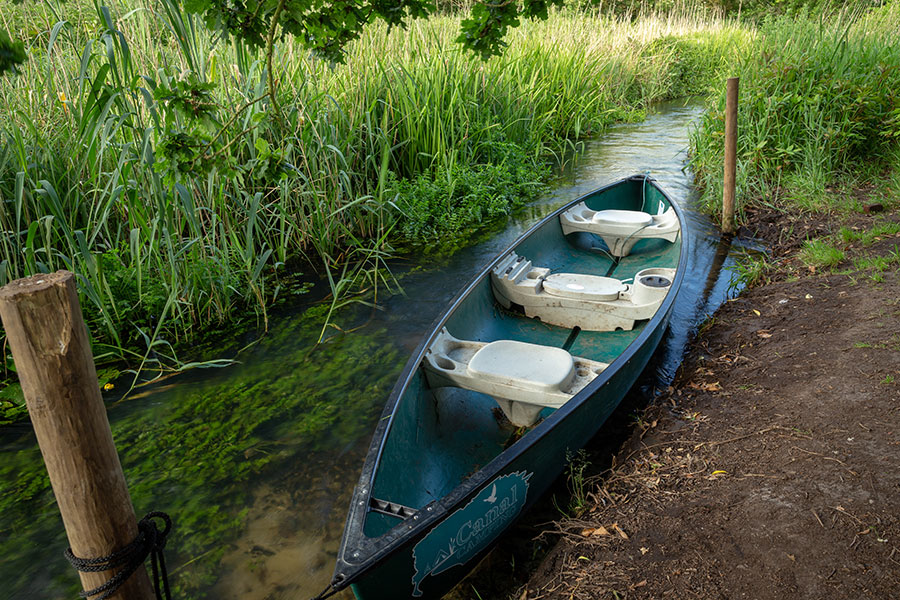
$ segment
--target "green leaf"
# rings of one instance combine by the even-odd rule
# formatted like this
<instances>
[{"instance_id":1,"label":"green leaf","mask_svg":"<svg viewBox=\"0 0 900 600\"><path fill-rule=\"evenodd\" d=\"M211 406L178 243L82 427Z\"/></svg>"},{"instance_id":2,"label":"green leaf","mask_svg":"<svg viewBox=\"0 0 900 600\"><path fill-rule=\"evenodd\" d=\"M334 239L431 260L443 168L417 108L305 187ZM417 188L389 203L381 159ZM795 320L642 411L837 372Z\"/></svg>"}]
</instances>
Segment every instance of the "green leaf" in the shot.
<instances>
[{"instance_id":1,"label":"green leaf","mask_svg":"<svg viewBox=\"0 0 900 600\"><path fill-rule=\"evenodd\" d=\"M13 41L5 30L0 29L0 76L7 71L15 73L17 65L24 63L26 59L23 42L17 41Z\"/></svg>"}]
</instances>

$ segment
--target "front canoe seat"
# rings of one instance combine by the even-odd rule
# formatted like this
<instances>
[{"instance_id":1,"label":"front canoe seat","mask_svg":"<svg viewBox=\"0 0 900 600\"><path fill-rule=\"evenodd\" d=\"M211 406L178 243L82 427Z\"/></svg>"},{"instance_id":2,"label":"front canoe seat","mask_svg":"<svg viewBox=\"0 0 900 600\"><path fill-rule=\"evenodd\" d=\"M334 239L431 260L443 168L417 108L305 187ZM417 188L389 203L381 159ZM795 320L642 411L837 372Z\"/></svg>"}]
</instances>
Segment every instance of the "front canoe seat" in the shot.
<instances>
[{"instance_id":1,"label":"front canoe seat","mask_svg":"<svg viewBox=\"0 0 900 600\"><path fill-rule=\"evenodd\" d=\"M540 411L545 407L558 408L564 404L607 367L606 363L575 357L564 349L510 340L501 340L488 343L456 339L444 327L426 351L424 362L426 378L432 388L453 386L487 394L494 398L507 418L517 427L531 426L538 420Z\"/></svg>"},{"instance_id":2,"label":"front canoe seat","mask_svg":"<svg viewBox=\"0 0 900 600\"><path fill-rule=\"evenodd\" d=\"M595 234L602 238L613 256L620 257L627 256L638 241L642 239L655 238L675 242L680 231L680 224L675 210L671 207L661 214L654 215L641 211L611 209L598 211L591 210L582 202L560 214L560 222L564 235L579 232L586 232Z\"/></svg>"},{"instance_id":3,"label":"front canoe seat","mask_svg":"<svg viewBox=\"0 0 900 600\"><path fill-rule=\"evenodd\" d=\"M593 275L569 273L551 273L549 268L533 267L531 262L511 251L491 272L491 282L495 298L506 309L514 304L522 307L526 315L557 326L593 331L632 330L636 321L651 318L661 304L671 286L676 269L662 268L649 268L639 271L630 284L614 278Z\"/></svg>"}]
</instances>

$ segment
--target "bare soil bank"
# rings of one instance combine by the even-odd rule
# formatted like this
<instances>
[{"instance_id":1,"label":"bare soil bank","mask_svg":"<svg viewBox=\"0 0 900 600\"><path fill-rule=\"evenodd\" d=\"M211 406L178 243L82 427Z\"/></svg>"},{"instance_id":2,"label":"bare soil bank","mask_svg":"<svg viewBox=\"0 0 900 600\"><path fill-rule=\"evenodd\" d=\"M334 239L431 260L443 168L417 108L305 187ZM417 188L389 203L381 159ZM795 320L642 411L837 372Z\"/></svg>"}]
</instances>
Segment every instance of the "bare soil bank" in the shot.
<instances>
[{"instance_id":1,"label":"bare soil bank","mask_svg":"<svg viewBox=\"0 0 900 600\"><path fill-rule=\"evenodd\" d=\"M840 223L865 231L877 220L899 220L900 215L862 215L841 219L792 219L776 214L755 214L752 230L773 244L772 256L781 259L772 283L752 289L723 306L699 334L675 384L644 412L633 436L620 450L611 469L588 483L589 509L579 518L557 523L560 542L550 551L526 585L515 593L517 599L730 598L900 598L900 318L900 280L896 264L874 279L852 268L852 257L887 255L900 243L900 236L890 235L844 248L849 260L827 275L801 265L796 257L802 239L836 231ZM778 239L790 229L790 239Z\"/></svg>"}]
</instances>

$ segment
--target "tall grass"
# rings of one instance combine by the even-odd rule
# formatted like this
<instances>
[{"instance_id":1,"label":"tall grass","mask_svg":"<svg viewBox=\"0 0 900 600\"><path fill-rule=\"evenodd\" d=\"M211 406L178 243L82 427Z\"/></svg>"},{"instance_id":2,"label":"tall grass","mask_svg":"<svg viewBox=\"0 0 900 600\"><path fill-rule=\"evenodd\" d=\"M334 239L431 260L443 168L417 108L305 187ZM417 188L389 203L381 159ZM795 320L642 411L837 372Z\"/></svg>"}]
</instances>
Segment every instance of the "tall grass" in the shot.
<instances>
[{"instance_id":1,"label":"tall grass","mask_svg":"<svg viewBox=\"0 0 900 600\"><path fill-rule=\"evenodd\" d=\"M194 16L183 13L171 0L127 0L109 6L76 2L15 6L0 0L2 26L27 34L31 57L21 76L0 81L0 192L0 284L28 274L66 268L75 271L98 353L140 362L177 363L173 345L249 306L264 320L267 308L280 292L283 274L307 264L328 275L335 291L388 284L379 268L396 245L462 235L471 224L507 212L540 187L546 159L617 120L637 118L650 102L704 90L747 42L747 34L725 22L688 9L674 15L644 15L634 20L556 11L546 23L526 23L512 34L505 55L484 63L457 48L458 17L414 22L406 32L373 25L349 48L345 66L322 63L288 40L277 47L278 112L265 97L266 67L260 57L234 41L214 39ZM185 159L202 146L203 160Z\"/></svg>"},{"instance_id":2,"label":"tall grass","mask_svg":"<svg viewBox=\"0 0 900 600\"><path fill-rule=\"evenodd\" d=\"M895 3L867 12L846 12L828 16L807 13L765 21L761 26L758 41L734 72L741 78L738 150L738 180L741 197L766 202L776 208L806 211L831 210L831 205L825 197L825 187L850 174L868 173L884 164L900 144L900 46L896 42L900 25L900 5ZM716 97L691 140L694 163L707 205L714 211L720 204L722 180L722 141L724 133L724 89Z\"/></svg>"}]
</instances>

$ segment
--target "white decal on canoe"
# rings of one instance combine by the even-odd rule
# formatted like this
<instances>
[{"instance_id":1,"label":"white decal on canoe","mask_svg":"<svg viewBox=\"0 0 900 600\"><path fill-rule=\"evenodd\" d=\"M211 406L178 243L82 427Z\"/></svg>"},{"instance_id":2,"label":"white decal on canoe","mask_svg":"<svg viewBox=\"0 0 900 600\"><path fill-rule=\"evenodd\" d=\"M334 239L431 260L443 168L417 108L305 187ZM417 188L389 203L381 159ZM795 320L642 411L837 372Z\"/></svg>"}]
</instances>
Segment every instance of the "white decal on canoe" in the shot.
<instances>
[{"instance_id":1,"label":"white decal on canoe","mask_svg":"<svg viewBox=\"0 0 900 600\"><path fill-rule=\"evenodd\" d=\"M414 597L422 596L421 584L427 576L439 574L453 567L466 563L492 542L514 519L520 512L526 501L529 480L533 474L520 471L497 477L491 486L487 486L464 507L456 511L431 530L413 549L413 556L415 572L412 579Z\"/></svg>"}]
</instances>

